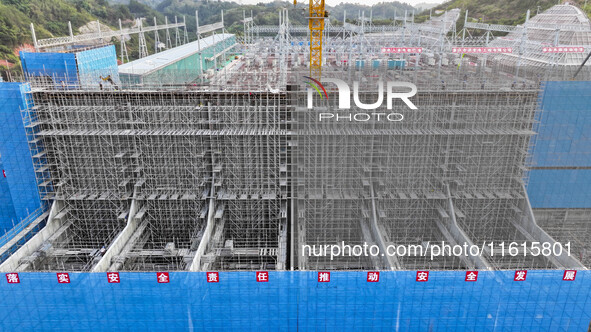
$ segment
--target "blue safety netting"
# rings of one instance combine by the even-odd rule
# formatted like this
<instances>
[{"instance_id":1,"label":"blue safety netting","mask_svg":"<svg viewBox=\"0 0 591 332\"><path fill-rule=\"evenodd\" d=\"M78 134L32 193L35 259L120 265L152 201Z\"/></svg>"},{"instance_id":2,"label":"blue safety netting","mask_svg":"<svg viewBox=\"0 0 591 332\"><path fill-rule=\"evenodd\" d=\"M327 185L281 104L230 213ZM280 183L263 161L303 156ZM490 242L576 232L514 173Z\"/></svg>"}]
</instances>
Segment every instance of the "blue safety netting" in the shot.
<instances>
[{"instance_id":1,"label":"blue safety netting","mask_svg":"<svg viewBox=\"0 0 591 332\"><path fill-rule=\"evenodd\" d=\"M17 220L12 198L9 187L5 169L2 162L2 157L0 154L0 169L2 173L0 175L0 229L5 230ZM4 233L0 230L0 234Z\"/></svg>"},{"instance_id":2,"label":"blue safety netting","mask_svg":"<svg viewBox=\"0 0 591 332\"><path fill-rule=\"evenodd\" d=\"M35 80L44 84L58 88L75 88L78 84L77 68L75 54L71 53L42 53L26 52L20 51L20 57L24 73L31 80Z\"/></svg>"},{"instance_id":3,"label":"blue safety netting","mask_svg":"<svg viewBox=\"0 0 591 332\"><path fill-rule=\"evenodd\" d=\"M26 108L26 93L30 88L28 84L20 83L10 83L2 82L0 86L0 115L2 119L0 129L0 156L3 170L0 182L0 200L0 208L3 212L0 216L0 235L25 218L41 206L37 185L30 152L21 114L21 109ZM10 213L11 207L14 212Z\"/></svg>"},{"instance_id":4,"label":"blue safety netting","mask_svg":"<svg viewBox=\"0 0 591 332\"><path fill-rule=\"evenodd\" d=\"M466 282L464 271L431 271L428 282L415 282L416 271L395 271L381 272L379 282L367 282L367 272L331 272L330 283L318 283L317 272L269 272L269 282L256 282L255 272L219 272L220 283L207 283L205 273L170 272L170 283L158 283L156 273L120 273L120 283L108 283L106 273L70 273L71 284L59 284L55 273L19 273L20 284L0 283L1 305L0 320L5 331L70 331L93 330L97 331L124 330L145 331L238 330L242 331L309 330L361 331L365 330L408 331L587 331L591 318L591 271L578 271L575 281L562 281L563 271L539 271L528 271L526 281L514 281L514 271L480 271L477 282Z\"/></svg>"},{"instance_id":5,"label":"blue safety netting","mask_svg":"<svg viewBox=\"0 0 591 332\"><path fill-rule=\"evenodd\" d=\"M541 104L542 114L540 121L533 158L535 167L555 167L562 166L571 167L578 166L587 167L591 165L591 81L553 81L545 83L545 87L541 94Z\"/></svg>"},{"instance_id":6,"label":"blue safety netting","mask_svg":"<svg viewBox=\"0 0 591 332\"><path fill-rule=\"evenodd\" d=\"M535 147L533 151L533 166L540 169L534 169L529 172L528 194L533 208L591 208L591 171L585 168L591 167L591 106L591 82L585 81L554 81L546 82L540 96L541 102L539 106L541 110L540 122L537 128L538 133Z\"/></svg>"},{"instance_id":7,"label":"blue safety netting","mask_svg":"<svg viewBox=\"0 0 591 332\"><path fill-rule=\"evenodd\" d=\"M530 171L530 177L528 191L531 204L533 208L591 208L591 169L535 169Z\"/></svg>"},{"instance_id":8,"label":"blue safety netting","mask_svg":"<svg viewBox=\"0 0 591 332\"><path fill-rule=\"evenodd\" d=\"M113 44L105 47L96 48L83 51L76 53L76 57L78 68L78 73L80 84L84 87L99 87L99 83L109 87L112 84L108 81L104 81L101 77L105 78L110 77L115 85L120 85L117 62L117 57L115 47Z\"/></svg>"},{"instance_id":9,"label":"blue safety netting","mask_svg":"<svg viewBox=\"0 0 591 332\"><path fill-rule=\"evenodd\" d=\"M73 50L69 53L59 53L45 52L41 53L25 52L20 52L23 69L28 79L43 83L47 86L52 86L58 89L99 88L99 83L110 87L112 83L106 80L102 81L101 76L105 78L110 77L115 85L120 85L118 72L117 59L114 44L102 47L87 49Z\"/></svg>"}]
</instances>

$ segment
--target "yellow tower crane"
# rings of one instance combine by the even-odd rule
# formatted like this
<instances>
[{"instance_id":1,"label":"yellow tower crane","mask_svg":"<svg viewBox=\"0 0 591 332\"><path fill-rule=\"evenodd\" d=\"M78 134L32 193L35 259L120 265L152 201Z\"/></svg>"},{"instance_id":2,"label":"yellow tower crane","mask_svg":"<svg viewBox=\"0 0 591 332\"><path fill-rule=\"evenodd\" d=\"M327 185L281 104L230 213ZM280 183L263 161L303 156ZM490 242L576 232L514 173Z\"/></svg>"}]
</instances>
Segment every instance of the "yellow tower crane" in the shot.
<instances>
[{"instance_id":1,"label":"yellow tower crane","mask_svg":"<svg viewBox=\"0 0 591 332\"><path fill-rule=\"evenodd\" d=\"M310 42L310 76L317 79L321 79L322 61L323 35L325 22L324 21L328 14L325 10L325 0L309 0L309 20ZM297 0L294 0L294 7L297 3Z\"/></svg>"},{"instance_id":2,"label":"yellow tower crane","mask_svg":"<svg viewBox=\"0 0 591 332\"><path fill-rule=\"evenodd\" d=\"M328 17L328 13L325 9L325 0L309 0L309 20L310 42L310 77L319 79L321 78L322 64L323 33L325 24L324 19ZM297 0L293 0L294 8L297 4Z\"/></svg>"},{"instance_id":3,"label":"yellow tower crane","mask_svg":"<svg viewBox=\"0 0 591 332\"><path fill-rule=\"evenodd\" d=\"M324 21L326 13L325 10L325 0L309 0L309 12L310 16L309 19L310 41L310 73L311 77L319 79L321 78L322 64L322 53L323 43Z\"/></svg>"}]
</instances>

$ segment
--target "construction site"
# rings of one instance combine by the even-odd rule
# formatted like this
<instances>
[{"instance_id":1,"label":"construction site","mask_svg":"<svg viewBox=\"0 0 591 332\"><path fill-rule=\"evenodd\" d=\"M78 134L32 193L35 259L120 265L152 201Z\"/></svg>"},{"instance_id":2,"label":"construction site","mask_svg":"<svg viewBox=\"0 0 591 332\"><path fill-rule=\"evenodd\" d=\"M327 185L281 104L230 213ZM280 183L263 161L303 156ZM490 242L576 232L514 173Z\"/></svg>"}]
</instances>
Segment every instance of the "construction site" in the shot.
<instances>
[{"instance_id":1,"label":"construction site","mask_svg":"<svg viewBox=\"0 0 591 332\"><path fill-rule=\"evenodd\" d=\"M414 23L414 15L405 13L388 26L374 26L370 13L355 13L355 22L338 26L322 23L321 30L289 24L289 10L283 10L277 26L258 26L244 14L244 36L228 34L222 22L197 27L197 41L181 44L183 22L154 28L175 30L176 47L114 67L110 63L94 70L80 70L86 58L72 56L72 70L53 71L48 68L26 72L30 90L24 94L27 106L21 109L43 211L27 223L45 225L0 265L4 272L55 271L88 272L127 271L343 270L451 270L584 269L591 267L591 200L573 208L533 209L528 195L529 176L536 168L536 153L545 153L535 146L546 114L540 105L547 82L591 81L590 64L582 66L591 48L591 22L575 5L562 4L527 18L522 26L509 26L474 23L458 9L449 10L422 23ZM501 255L492 248L479 256L441 256L431 259L428 255L336 256L306 255L301 248L343 243L350 245L377 245L383 253L389 245L417 245L430 252L430 244L443 242L453 245L493 243L572 243L571 253L536 257L520 247L518 255ZM416 109L401 100L390 98L389 82L411 83L417 88L409 99ZM58 54L69 54L71 45L80 40L72 37L50 43L35 40L41 52L45 44ZM329 80L340 79L353 89L355 102L348 108L341 107L341 91ZM591 155L585 151L584 165L561 166L591 167ZM105 57L98 45L89 56ZM393 91L401 94L409 90L398 85ZM455 30L459 20L465 21L461 30Z\"/></svg>"}]
</instances>

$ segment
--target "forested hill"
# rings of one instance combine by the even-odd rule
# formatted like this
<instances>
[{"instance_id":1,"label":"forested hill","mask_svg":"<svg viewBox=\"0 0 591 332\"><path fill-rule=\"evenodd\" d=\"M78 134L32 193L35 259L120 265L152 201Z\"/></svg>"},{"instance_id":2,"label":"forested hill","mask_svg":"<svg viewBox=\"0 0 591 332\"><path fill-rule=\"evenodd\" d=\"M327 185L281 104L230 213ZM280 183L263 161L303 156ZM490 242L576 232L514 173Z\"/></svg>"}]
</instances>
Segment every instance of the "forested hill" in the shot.
<instances>
[{"instance_id":1,"label":"forested hill","mask_svg":"<svg viewBox=\"0 0 591 332\"><path fill-rule=\"evenodd\" d=\"M63 36L68 34L68 21L71 21L75 30L91 21L98 19L105 24L116 25L119 18L124 21L134 19L130 9L134 5L110 5L104 0L75 0L71 1L63 0L0 0L0 63L6 66L6 61L13 64L17 62L18 58L14 50L32 42L30 27L31 22L35 23L37 38L46 38L54 36ZM134 4L140 7L148 7L138 3Z\"/></svg>"}]
</instances>

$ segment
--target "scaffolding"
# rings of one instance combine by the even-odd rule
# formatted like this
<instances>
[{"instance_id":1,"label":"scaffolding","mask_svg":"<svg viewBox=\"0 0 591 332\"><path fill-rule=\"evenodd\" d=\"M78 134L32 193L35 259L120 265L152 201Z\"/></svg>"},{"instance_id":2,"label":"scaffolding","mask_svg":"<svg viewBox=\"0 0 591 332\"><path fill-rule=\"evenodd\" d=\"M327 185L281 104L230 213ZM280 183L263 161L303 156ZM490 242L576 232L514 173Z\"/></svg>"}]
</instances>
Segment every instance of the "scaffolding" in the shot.
<instances>
[{"instance_id":1,"label":"scaffolding","mask_svg":"<svg viewBox=\"0 0 591 332\"><path fill-rule=\"evenodd\" d=\"M502 57L465 56L451 52L453 46L484 45L477 37L459 37L454 28L460 10L451 10L420 25L408 21L380 30L362 15L358 25L348 24L332 31L323 51L323 77L338 78L352 86L359 82L359 99L367 104L379 99L376 88L380 82L400 81L413 83L418 91L412 100L419 110L411 110L399 100L388 109L386 102L371 112L356 106L340 110L336 86L327 83L324 97L308 88L302 77L308 75L308 46L282 10L281 21L274 37L253 38L263 31L248 21L249 37L226 51L224 64L194 82L170 82L184 75L183 70L163 72L161 80L120 90L72 87L67 89L37 81L30 95L35 105L23 110L40 182L44 198L53 203L46 228L0 267L13 271L42 270L105 271L309 270L514 269L581 268L589 264L587 239L546 222L536 223L525 189L529 159L539 116L538 95L544 81L571 79L577 66L508 62ZM482 256L429 258L434 244L444 242L453 245L511 242L562 241L577 237L577 256L536 257L529 255L503 256L493 250ZM341 244L378 246L383 253L389 245L413 245L427 255L357 256L335 256L305 255L303 247ZM356 120L357 114L373 113L399 114L404 121ZM381 47L423 47L423 52L392 54L382 52ZM576 79L589 79L591 73L584 69ZM332 120L320 121L319 113L332 114ZM308 96L312 96L314 108L308 109Z\"/></svg>"}]
</instances>

